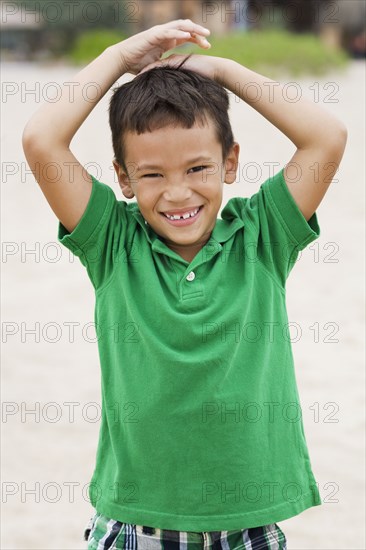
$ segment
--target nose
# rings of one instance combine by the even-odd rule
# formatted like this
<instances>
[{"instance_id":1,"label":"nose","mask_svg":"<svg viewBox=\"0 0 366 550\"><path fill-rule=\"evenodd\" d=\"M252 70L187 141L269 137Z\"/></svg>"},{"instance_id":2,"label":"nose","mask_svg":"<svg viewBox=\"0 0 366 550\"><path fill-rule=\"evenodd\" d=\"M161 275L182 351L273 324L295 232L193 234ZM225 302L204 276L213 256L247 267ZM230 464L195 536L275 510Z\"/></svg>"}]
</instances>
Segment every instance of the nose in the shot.
<instances>
[{"instance_id":1,"label":"nose","mask_svg":"<svg viewBox=\"0 0 366 550\"><path fill-rule=\"evenodd\" d=\"M166 186L163 193L163 197L166 201L177 204L183 204L190 199L192 195L192 191L184 180L183 178L174 178L166 182Z\"/></svg>"}]
</instances>

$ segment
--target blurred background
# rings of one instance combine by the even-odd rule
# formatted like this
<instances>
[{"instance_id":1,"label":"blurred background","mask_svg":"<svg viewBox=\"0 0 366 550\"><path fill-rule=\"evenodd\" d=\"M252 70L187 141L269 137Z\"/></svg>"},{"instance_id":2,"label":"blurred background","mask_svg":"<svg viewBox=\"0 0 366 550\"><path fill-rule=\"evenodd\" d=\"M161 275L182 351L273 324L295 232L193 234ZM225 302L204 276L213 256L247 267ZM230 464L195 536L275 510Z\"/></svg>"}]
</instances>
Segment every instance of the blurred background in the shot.
<instances>
[{"instance_id":1,"label":"blurred background","mask_svg":"<svg viewBox=\"0 0 366 550\"><path fill-rule=\"evenodd\" d=\"M180 18L188 18L208 25L214 39L211 55L232 53L241 62L254 60L256 64L268 59L269 50L263 39L263 33L271 31L271 63L288 64L291 70L291 57L301 50L303 66L319 72L326 66L342 63L344 52L353 57L366 57L365 2L361 0L224 0L218 1L192 0L109 0L94 2L83 0L63 2L37 1L3 1L1 3L1 43L2 55L9 59L28 60L58 58L63 57L80 63L91 59L108 45L153 25ZM238 51L238 36L242 37L244 32L247 36L242 52ZM294 34L298 39L290 41Z\"/></svg>"},{"instance_id":2,"label":"blurred background","mask_svg":"<svg viewBox=\"0 0 366 550\"><path fill-rule=\"evenodd\" d=\"M189 18L211 29L209 52L186 44L182 51L228 57L284 84L290 102L304 96L337 116L348 128L348 144L341 166L317 212L321 234L302 254L287 283L288 319L299 329L301 337L293 339L293 351L306 439L323 504L280 523L288 539L288 550L365 550L365 372L364 368L365 284L365 24L366 2L362 0L220 0L216 1L186 0L64 0L0 1L1 49L1 274L2 290L1 391L2 405L1 430L2 449L1 466L1 550L85 550L84 528L93 513L87 491L94 467L98 439L101 405L98 339L93 328L95 295L83 265L57 241L58 222L27 165L20 141L25 124L43 102L57 102L63 83L71 84L74 73L110 45L150 26L177 18ZM251 196L270 175L270 166L283 167L294 153L294 145L262 116L230 93L230 117L234 134L241 147L237 183L224 187L224 205L233 196ZM125 200L114 176L112 146L108 121L109 91L93 111L72 140L72 151L89 172L112 188L119 200ZM122 75L117 84L128 81L132 75Z\"/></svg>"}]
</instances>

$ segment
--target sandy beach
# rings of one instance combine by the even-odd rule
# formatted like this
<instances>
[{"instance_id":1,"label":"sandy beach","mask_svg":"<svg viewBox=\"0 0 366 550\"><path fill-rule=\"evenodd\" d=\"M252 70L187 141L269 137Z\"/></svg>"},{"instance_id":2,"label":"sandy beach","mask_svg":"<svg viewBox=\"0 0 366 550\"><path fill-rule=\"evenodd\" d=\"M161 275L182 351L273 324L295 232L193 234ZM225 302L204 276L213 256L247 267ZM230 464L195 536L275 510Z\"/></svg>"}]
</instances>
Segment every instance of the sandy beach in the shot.
<instances>
[{"instance_id":1,"label":"sandy beach","mask_svg":"<svg viewBox=\"0 0 366 550\"><path fill-rule=\"evenodd\" d=\"M1 211L2 249L2 428L2 530L0 547L4 550L82 550L87 546L82 537L85 526L93 511L88 499L87 488L93 472L100 420L100 379L98 349L94 326L94 291L83 266L57 240L58 222L27 166L21 146L21 134L27 120L43 101L56 101L62 82L68 82L77 71L74 67L16 63L4 63L2 68L1 141L2 172ZM294 78L282 77L291 98L297 93L316 101L343 120L350 134L342 165L317 212L321 236L302 253L288 280L287 289L288 317L298 337L293 336L293 349L305 431L313 470L323 503L279 524L286 534L289 550L364 550L366 546L364 525L365 509L364 493L365 391L364 369L365 131L365 63L353 60L344 72L331 73L323 77L302 78L293 86ZM233 186L225 186L224 205L231 196L251 196L269 176L270 165L282 167L294 153L294 146L263 118L232 95L231 117L235 138L241 145L240 178ZM98 179L111 186L121 201L122 196L112 170L112 148L107 116L109 93L93 112L72 142L73 153Z\"/></svg>"}]
</instances>

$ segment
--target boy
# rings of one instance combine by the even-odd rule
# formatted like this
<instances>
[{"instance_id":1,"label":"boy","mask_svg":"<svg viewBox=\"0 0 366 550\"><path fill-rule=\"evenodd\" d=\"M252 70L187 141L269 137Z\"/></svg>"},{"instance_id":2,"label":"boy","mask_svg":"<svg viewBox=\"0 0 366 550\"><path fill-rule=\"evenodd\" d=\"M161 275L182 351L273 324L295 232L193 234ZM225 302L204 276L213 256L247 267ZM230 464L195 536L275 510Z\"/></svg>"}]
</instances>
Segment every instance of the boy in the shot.
<instances>
[{"instance_id":1,"label":"boy","mask_svg":"<svg viewBox=\"0 0 366 550\"><path fill-rule=\"evenodd\" d=\"M280 86L228 59L194 55L186 59L175 54L161 62L161 54L187 41L207 49L209 31L189 20L179 20L151 28L109 48L76 76L73 103L64 95L60 102L42 106L25 127L23 141L26 157L46 197L59 220L59 240L79 257L97 293L95 314L102 376L102 418L95 470L90 488L91 504L97 509L90 526L88 548L241 549L286 548L286 538L277 523L321 503L310 462L301 419L290 341L283 336L282 327L286 324L285 283L300 251L320 235L316 211L341 160L346 142L346 130L334 117L308 101L287 102ZM217 220L222 200L223 183L235 182L240 146L234 141L228 117L228 96L224 87L238 95L285 134L297 148L286 167L262 184L253 197L230 199ZM115 91L110 104L110 120L115 157L114 165L123 195L138 202L117 201L113 190L89 175L69 151L71 139L99 100L122 74L127 72L138 76ZM81 93L87 82L98 83L100 93L93 103ZM50 162L56 162L61 177L56 183L40 168ZM249 84L253 84L263 92L251 99ZM70 162L74 169L73 182L69 181ZM319 168L314 179L314 162Z\"/></svg>"}]
</instances>

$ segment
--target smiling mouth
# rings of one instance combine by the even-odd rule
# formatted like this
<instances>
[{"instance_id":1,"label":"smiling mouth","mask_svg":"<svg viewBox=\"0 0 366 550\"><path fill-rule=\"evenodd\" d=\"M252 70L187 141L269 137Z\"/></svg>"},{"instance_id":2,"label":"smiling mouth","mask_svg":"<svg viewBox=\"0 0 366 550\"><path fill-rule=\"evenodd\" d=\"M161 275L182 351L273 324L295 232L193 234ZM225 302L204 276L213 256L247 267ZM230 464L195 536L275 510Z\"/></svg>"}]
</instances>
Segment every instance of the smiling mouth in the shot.
<instances>
[{"instance_id":1,"label":"smiling mouth","mask_svg":"<svg viewBox=\"0 0 366 550\"><path fill-rule=\"evenodd\" d=\"M163 212L161 214L168 223L175 226L182 226L189 225L193 224L200 215L203 208L203 206L198 207L180 214L176 211L174 214L170 214Z\"/></svg>"},{"instance_id":2,"label":"smiling mouth","mask_svg":"<svg viewBox=\"0 0 366 550\"><path fill-rule=\"evenodd\" d=\"M194 218L202 208L202 206L198 207L184 213L180 214L178 213L174 214L170 214L163 212L162 211L162 215L172 221L182 220L186 220L192 218Z\"/></svg>"}]
</instances>

